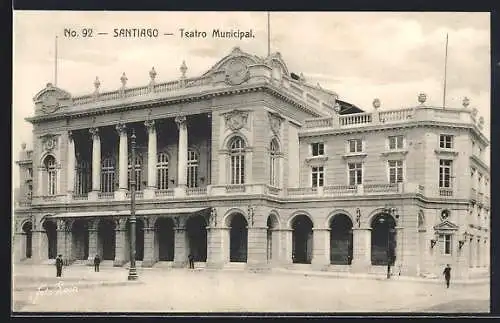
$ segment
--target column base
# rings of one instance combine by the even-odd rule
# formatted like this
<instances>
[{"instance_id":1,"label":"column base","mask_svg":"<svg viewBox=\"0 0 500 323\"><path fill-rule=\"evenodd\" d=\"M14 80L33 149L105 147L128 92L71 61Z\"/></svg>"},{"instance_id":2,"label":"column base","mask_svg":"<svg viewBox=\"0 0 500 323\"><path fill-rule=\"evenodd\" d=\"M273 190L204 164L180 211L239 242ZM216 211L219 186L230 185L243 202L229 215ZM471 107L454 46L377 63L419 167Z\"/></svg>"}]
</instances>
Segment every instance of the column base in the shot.
<instances>
[{"instance_id":1,"label":"column base","mask_svg":"<svg viewBox=\"0 0 500 323\"><path fill-rule=\"evenodd\" d=\"M125 260L116 260L116 258L113 262L113 266L116 267L122 267L127 263L129 262Z\"/></svg>"},{"instance_id":2,"label":"column base","mask_svg":"<svg viewBox=\"0 0 500 323\"><path fill-rule=\"evenodd\" d=\"M153 267L156 262L157 261L151 260L143 260L142 263L142 267L146 267L149 268Z\"/></svg>"},{"instance_id":3,"label":"column base","mask_svg":"<svg viewBox=\"0 0 500 323\"><path fill-rule=\"evenodd\" d=\"M187 261L174 261L173 266L172 264L172 268L186 268L187 266Z\"/></svg>"},{"instance_id":4,"label":"column base","mask_svg":"<svg viewBox=\"0 0 500 323\"><path fill-rule=\"evenodd\" d=\"M222 262L207 262L206 264L206 268L209 269L223 269L224 265L224 263Z\"/></svg>"},{"instance_id":5,"label":"column base","mask_svg":"<svg viewBox=\"0 0 500 323\"><path fill-rule=\"evenodd\" d=\"M313 270L318 271L327 271L329 267L330 264L328 263L318 263L312 262L311 267Z\"/></svg>"},{"instance_id":6,"label":"column base","mask_svg":"<svg viewBox=\"0 0 500 323\"><path fill-rule=\"evenodd\" d=\"M353 273L368 273L370 270L371 266L371 262L361 262L353 261L351 267Z\"/></svg>"},{"instance_id":7,"label":"column base","mask_svg":"<svg viewBox=\"0 0 500 323\"><path fill-rule=\"evenodd\" d=\"M261 262L257 263L247 263L246 268L248 271L253 272L266 272L271 270L271 265L267 263Z\"/></svg>"}]
</instances>

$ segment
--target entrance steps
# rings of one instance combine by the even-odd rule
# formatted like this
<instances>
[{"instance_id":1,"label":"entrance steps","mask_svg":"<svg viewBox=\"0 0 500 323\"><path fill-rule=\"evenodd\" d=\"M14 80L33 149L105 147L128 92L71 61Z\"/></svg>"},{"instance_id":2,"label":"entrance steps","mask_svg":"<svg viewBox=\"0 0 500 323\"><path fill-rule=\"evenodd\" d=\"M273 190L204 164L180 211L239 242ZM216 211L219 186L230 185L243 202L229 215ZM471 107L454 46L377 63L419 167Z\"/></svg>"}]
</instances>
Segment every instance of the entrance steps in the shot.
<instances>
[{"instance_id":1,"label":"entrance steps","mask_svg":"<svg viewBox=\"0 0 500 323\"><path fill-rule=\"evenodd\" d=\"M294 263L292 264L288 264L286 267L286 269L292 270L305 271L309 271L313 270L313 268L311 264L304 264Z\"/></svg>"},{"instance_id":2,"label":"entrance steps","mask_svg":"<svg viewBox=\"0 0 500 323\"><path fill-rule=\"evenodd\" d=\"M206 267L206 262L194 262L194 269L205 269Z\"/></svg>"},{"instance_id":3,"label":"entrance steps","mask_svg":"<svg viewBox=\"0 0 500 323\"><path fill-rule=\"evenodd\" d=\"M157 261L153 266L153 268L162 268L169 269L173 268L173 261Z\"/></svg>"},{"instance_id":4,"label":"entrance steps","mask_svg":"<svg viewBox=\"0 0 500 323\"><path fill-rule=\"evenodd\" d=\"M242 271L246 269L247 263L245 262L228 262L230 263L226 263L223 268L225 270L238 271Z\"/></svg>"}]
</instances>

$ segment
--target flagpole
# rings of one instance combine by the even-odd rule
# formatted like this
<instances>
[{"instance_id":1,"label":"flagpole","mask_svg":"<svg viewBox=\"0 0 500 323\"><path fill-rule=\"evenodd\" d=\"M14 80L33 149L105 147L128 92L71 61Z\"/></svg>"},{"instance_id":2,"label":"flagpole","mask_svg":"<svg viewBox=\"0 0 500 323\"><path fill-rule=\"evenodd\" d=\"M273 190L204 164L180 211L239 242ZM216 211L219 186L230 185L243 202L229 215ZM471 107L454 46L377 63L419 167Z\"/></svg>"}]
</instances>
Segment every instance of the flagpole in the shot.
<instances>
[{"instance_id":1,"label":"flagpole","mask_svg":"<svg viewBox=\"0 0 500 323\"><path fill-rule=\"evenodd\" d=\"M443 109L447 108L446 107L446 95L447 77L447 64L448 46L448 34L447 32L446 38L445 57L444 76L443 96Z\"/></svg>"},{"instance_id":2,"label":"flagpole","mask_svg":"<svg viewBox=\"0 0 500 323\"><path fill-rule=\"evenodd\" d=\"M58 38L56 35L55 40L55 52L54 69L54 86L57 86L57 71L58 55L58 51L57 42Z\"/></svg>"},{"instance_id":3,"label":"flagpole","mask_svg":"<svg viewBox=\"0 0 500 323\"><path fill-rule=\"evenodd\" d=\"M267 15L267 25L268 41L268 57L270 54L270 13L268 10Z\"/></svg>"}]
</instances>

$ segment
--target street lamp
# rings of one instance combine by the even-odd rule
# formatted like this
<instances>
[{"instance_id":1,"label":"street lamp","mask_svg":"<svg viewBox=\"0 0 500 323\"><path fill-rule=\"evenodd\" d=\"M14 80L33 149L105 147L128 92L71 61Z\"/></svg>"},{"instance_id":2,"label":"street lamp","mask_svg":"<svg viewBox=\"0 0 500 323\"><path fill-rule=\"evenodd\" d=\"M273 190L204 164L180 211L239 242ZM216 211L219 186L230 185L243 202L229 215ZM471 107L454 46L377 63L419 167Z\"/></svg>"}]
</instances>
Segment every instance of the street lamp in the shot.
<instances>
[{"instance_id":1,"label":"street lamp","mask_svg":"<svg viewBox=\"0 0 500 323\"><path fill-rule=\"evenodd\" d=\"M129 179L130 183L131 203L131 214L129 219L130 227L130 266L129 271L128 280L137 280L138 278L135 261L136 253L136 227L135 204L136 176L135 177L136 142L136 138L135 131L136 130L132 129L131 142L131 155L132 171Z\"/></svg>"},{"instance_id":2,"label":"street lamp","mask_svg":"<svg viewBox=\"0 0 500 323\"><path fill-rule=\"evenodd\" d=\"M394 215L396 212L395 208L391 208L387 207L384 210L384 216L379 219L379 223L382 224L387 221L387 246L386 250L387 264L387 279L390 279L391 275L391 267L390 269L391 263L391 235L390 235L392 231L394 230L390 228L389 215ZM398 217L396 214L396 218Z\"/></svg>"}]
</instances>

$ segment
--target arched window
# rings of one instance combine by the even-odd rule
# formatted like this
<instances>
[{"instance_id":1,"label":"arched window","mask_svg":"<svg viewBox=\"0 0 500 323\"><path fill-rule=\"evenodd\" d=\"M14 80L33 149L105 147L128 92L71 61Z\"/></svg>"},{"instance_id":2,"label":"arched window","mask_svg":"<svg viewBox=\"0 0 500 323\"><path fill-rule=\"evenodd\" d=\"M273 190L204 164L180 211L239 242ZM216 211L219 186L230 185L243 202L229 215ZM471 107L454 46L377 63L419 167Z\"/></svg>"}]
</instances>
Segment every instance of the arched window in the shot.
<instances>
[{"instance_id":1,"label":"arched window","mask_svg":"<svg viewBox=\"0 0 500 323\"><path fill-rule=\"evenodd\" d=\"M137 191L141 191L142 187L142 156L138 155L136 155L135 160L135 165L134 170L136 189ZM128 186L128 187L129 192L131 188L130 184L130 180L132 175L132 171L131 156L129 156L128 165L128 179L129 177Z\"/></svg>"},{"instance_id":2,"label":"arched window","mask_svg":"<svg viewBox=\"0 0 500 323\"><path fill-rule=\"evenodd\" d=\"M114 192L115 174L115 162L113 158L110 157L106 158L102 161L101 174L101 192Z\"/></svg>"},{"instance_id":3,"label":"arched window","mask_svg":"<svg viewBox=\"0 0 500 323\"><path fill-rule=\"evenodd\" d=\"M54 157L50 155L45 158L44 163L47 181L46 180L47 188L47 195L56 195L57 193L57 172L56 161Z\"/></svg>"},{"instance_id":4,"label":"arched window","mask_svg":"<svg viewBox=\"0 0 500 323\"><path fill-rule=\"evenodd\" d=\"M90 188L90 171L89 162L86 160L81 160L78 164L77 166L76 173L75 194L80 195L86 194L89 192Z\"/></svg>"},{"instance_id":5,"label":"arched window","mask_svg":"<svg viewBox=\"0 0 500 323\"><path fill-rule=\"evenodd\" d=\"M241 137L235 137L229 142L230 164L230 168L231 174L230 176L231 184L244 184L245 154L245 143Z\"/></svg>"},{"instance_id":6,"label":"arched window","mask_svg":"<svg viewBox=\"0 0 500 323\"><path fill-rule=\"evenodd\" d=\"M279 185L279 161L278 157L279 151L279 147L278 142L274 139L273 139L270 144L270 151L269 149L270 157L270 170L269 174L270 178L270 185L276 187L280 186Z\"/></svg>"},{"instance_id":7,"label":"arched window","mask_svg":"<svg viewBox=\"0 0 500 323\"><path fill-rule=\"evenodd\" d=\"M162 190L167 189L168 189L168 156L165 152L160 152L157 156L157 188Z\"/></svg>"},{"instance_id":8,"label":"arched window","mask_svg":"<svg viewBox=\"0 0 500 323\"><path fill-rule=\"evenodd\" d=\"M198 155L196 151L189 149L191 150L188 150L187 173L187 183L188 187L197 187L198 185L198 172L199 160Z\"/></svg>"}]
</instances>

